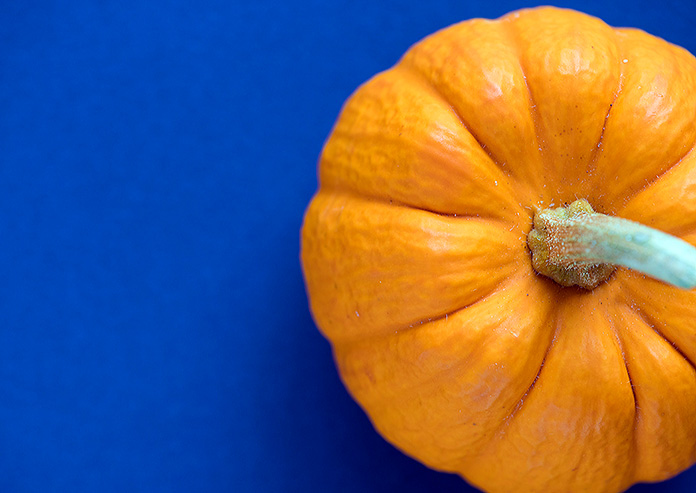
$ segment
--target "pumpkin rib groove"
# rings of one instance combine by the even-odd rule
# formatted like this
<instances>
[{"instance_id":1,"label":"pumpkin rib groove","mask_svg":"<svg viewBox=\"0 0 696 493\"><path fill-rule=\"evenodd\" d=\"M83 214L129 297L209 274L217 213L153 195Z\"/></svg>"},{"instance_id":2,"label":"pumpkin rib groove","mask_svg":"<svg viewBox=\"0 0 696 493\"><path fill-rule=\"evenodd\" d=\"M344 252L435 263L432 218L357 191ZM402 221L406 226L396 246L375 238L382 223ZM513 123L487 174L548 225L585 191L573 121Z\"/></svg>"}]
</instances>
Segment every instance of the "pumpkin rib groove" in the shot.
<instances>
[{"instance_id":1,"label":"pumpkin rib groove","mask_svg":"<svg viewBox=\"0 0 696 493\"><path fill-rule=\"evenodd\" d=\"M522 56L519 49L520 43L519 44L520 36L516 29L515 23L513 19L511 19L506 22L501 23L503 32L508 36L512 38L511 46L514 47L520 69L528 97L528 102L534 126L534 134L537 138L537 142L539 145L539 151L543 156L543 146L539 139L540 134L539 130L539 117L536 103L527 79L527 69L522 62ZM507 20L507 17L502 18Z\"/></svg>"},{"instance_id":2,"label":"pumpkin rib groove","mask_svg":"<svg viewBox=\"0 0 696 493\"><path fill-rule=\"evenodd\" d=\"M427 86L433 91L452 112L462 126L472 137L481 149L485 152L489 159L491 165L496 166L503 174L508 179L512 178L510 171L499 165L496 159L486 147L469 128L452 105L447 102L442 93L437 90L433 84ZM357 132L355 131L347 131L343 129L337 129L333 131L334 135L353 138L357 138L367 142L368 139L381 140L388 142L393 139L399 143L403 143L392 137L383 135L379 136L375 134ZM421 77L424 81L426 77Z\"/></svg>"},{"instance_id":3,"label":"pumpkin rib groove","mask_svg":"<svg viewBox=\"0 0 696 493\"><path fill-rule=\"evenodd\" d=\"M444 314L414 321L407 326L400 328L394 329L394 334L390 333L381 334L378 338L385 337L391 337L396 334L400 334L412 330L417 330L429 324L437 322L450 317L477 304L481 303L505 288L509 284L514 284L519 282L519 278L524 277L519 272L519 270L515 270L508 279L503 280L496 285L489 291L485 293L479 298L461 307L449 311Z\"/></svg>"},{"instance_id":4,"label":"pumpkin rib groove","mask_svg":"<svg viewBox=\"0 0 696 493\"><path fill-rule=\"evenodd\" d=\"M510 285L516 285L527 275L518 273L499 283L494 289L475 301L470 303L465 306L449 312L445 315L435 317L411 324L404 328L387 331L380 331L377 335L357 340L344 340L337 343L332 341L332 349L334 353L339 352L345 356L365 345L383 344L393 338L397 338L416 330L428 330L435 323L464 310L484 302L504 290ZM454 365L443 368L423 379L413 385L400 389L397 394L392 394L391 398L402 393L420 393L414 391L424 389L441 379L445 375L458 373L469 363L463 358L459 358ZM486 341L496 338L495 333L487 333L482 340ZM482 352L486 344L482 344L479 348L471 353L475 354Z\"/></svg>"},{"instance_id":5,"label":"pumpkin rib groove","mask_svg":"<svg viewBox=\"0 0 696 493\"><path fill-rule=\"evenodd\" d=\"M389 400L399 399L405 396L414 395L421 396L438 386L439 381L451 376L466 372L471 363L471 358L476 361L484 357L487 341L493 341L497 337L495 333L486 333L480 341L480 346L466 357L458 357L454 363L435 372L413 384L399 389L390 388ZM368 344L371 348L375 343L384 344L392 338L396 338L404 335L410 330L428 330L432 323L444 319L444 316L436 319L431 319L420 325L400 330L396 333L382 333L377 336L350 342L341 342L339 351L345 356L354 351L360 351L360 347ZM449 464L456 464L470 456L488 448L489 444L499 438L501 434L493 431L471 443L457 456L450 459ZM483 298L458 310L462 310L486 301L512 286L519 284L521 280L533 277L534 273L518 273L501 282L496 288ZM436 466L449 472L456 472L458 465L444 466ZM364 407L367 403L360 399L359 395L350 392ZM545 319L550 321L554 318L550 313ZM514 399L510 402L512 407L518 405ZM374 410L377 405L376 401L371 401ZM522 395L530 393L528 387ZM389 406L388 401L384 401L382 405ZM552 332L555 340L555 326ZM334 351L340 345L333 345ZM539 373L538 371L533 380L537 379ZM374 386L376 380L371 380ZM378 429L378 425L373 422ZM394 355L398 354L397 350ZM435 330L443 330L439 328Z\"/></svg>"},{"instance_id":6,"label":"pumpkin rib groove","mask_svg":"<svg viewBox=\"0 0 696 493\"><path fill-rule=\"evenodd\" d=\"M631 457L636 457L638 454L638 450L637 431L641 412L639 402L629 364L624 351L624 345L613 324L611 322L612 330L615 332L617 343L621 349L621 355L624 362L629 384L633 398L634 407L633 424L631 428L631 443L630 447ZM634 467L635 462L628 461L627 468L625 472L626 476L635 476L636 472Z\"/></svg>"},{"instance_id":7,"label":"pumpkin rib groove","mask_svg":"<svg viewBox=\"0 0 696 493\"><path fill-rule=\"evenodd\" d=\"M501 222L510 223L513 221L503 219L492 214L449 212L434 209L418 205L412 201L408 201L391 198L389 195L381 195L358 190L352 186L341 186L337 183L329 183L323 182L321 185L322 190L350 194L360 198L374 200L396 206L402 206L417 210L429 212L445 217L449 217L466 218L467 217L501 221ZM386 136L380 136L342 131L335 131L333 135L338 135L346 137L357 138L364 140L373 139L376 141L380 140L387 142L393 138ZM510 200L509 206L516 207L520 210L524 209L518 199L516 198ZM423 155L427 157L431 151L424 151ZM325 162L331 163L331 160L324 158Z\"/></svg>"},{"instance_id":8,"label":"pumpkin rib groove","mask_svg":"<svg viewBox=\"0 0 696 493\"><path fill-rule=\"evenodd\" d=\"M626 372L633 397L635 410L634 417L634 430L635 430L638 417L639 407L637 395L635 391L635 387L629 366L629 364L624 347L624 343L620 334L616 327L613 319L605 306L604 311L617 343L621 352L622 359L626 368Z\"/></svg>"},{"instance_id":9,"label":"pumpkin rib groove","mask_svg":"<svg viewBox=\"0 0 696 493\"><path fill-rule=\"evenodd\" d=\"M322 185L322 193L333 193L345 195L349 198L359 199L396 207L433 214L439 217L458 220L471 220L493 222L503 225L511 231L517 224L509 220L487 214L471 214L449 213L442 212L408 203L394 199L367 194L351 189L327 185Z\"/></svg>"},{"instance_id":10,"label":"pumpkin rib groove","mask_svg":"<svg viewBox=\"0 0 696 493\"><path fill-rule=\"evenodd\" d=\"M604 120L602 130L598 139L597 144L594 148L588 164L587 173L590 176L595 176L597 161L601 152L607 123L611 114L611 111L621 92L623 75L623 71L621 71L619 78L619 86L615 92L614 97L607 110Z\"/></svg>"},{"instance_id":11,"label":"pumpkin rib groove","mask_svg":"<svg viewBox=\"0 0 696 493\"><path fill-rule=\"evenodd\" d=\"M598 159L601 152L607 124L613 108L622 92L625 77L624 64L619 61L624 59L621 44L618 42L617 29L611 29L615 43L619 52L619 58L618 65L619 69L618 86L615 91L613 100L610 104L603 122L603 126L596 146L593 151L593 154L590 161L590 167L587 172L592 176L596 170L597 159Z\"/></svg>"},{"instance_id":12,"label":"pumpkin rib groove","mask_svg":"<svg viewBox=\"0 0 696 493\"><path fill-rule=\"evenodd\" d=\"M682 136L690 128L694 128L695 118L691 117L687 124L682 125L676 133L676 126L669 135L662 135L663 141L653 143L652 149L662 149L651 158L652 168L657 172L653 175L646 174L641 182L626 181L611 194L606 207L614 210L623 208L627 204L638 194L648 188L666 173L680 164L696 145L696 137L692 133L689 139L681 142ZM618 42L621 53L628 59L637 56L632 51L635 34L644 35L646 33L633 29L619 28L614 30L618 36ZM652 125L656 133L662 133L661 127L666 126L678 125L680 115L691 111L692 107L688 109L671 108L668 115L661 117L666 121L656 124L644 121L644 125ZM693 66L684 65L684 60L679 60L671 56L665 59L665 69L673 75L680 74L685 74L693 70ZM672 94L688 94L676 103L688 103L688 96L694 92L690 88L694 81L685 86L686 80L678 77L674 82L675 86L670 89ZM625 165L631 165L632 161L623 154L619 156L611 156L614 161L626 164L612 169L612 173L623 174L630 177L637 171ZM617 129L614 128L614 144L617 148L626 147L628 138L637 138L632 135L628 137L627 130L622 128L624 137L617 140ZM639 84L638 80L631 80L630 71L624 77L625 90L631 95L632 83ZM666 157L665 153L671 153L670 149L677 141L682 144L670 157ZM644 49L658 50L665 48L658 45L653 44ZM650 97L651 92L643 92L641 98ZM622 74L625 68L628 72L630 63L622 67ZM644 163L638 163L639 166L648 168ZM641 160L638 156L631 156L635 159ZM629 100L633 105L637 102ZM625 84L628 76L628 85ZM627 118L626 122L632 121ZM644 55L640 52L638 56Z\"/></svg>"},{"instance_id":13,"label":"pumpkin rib groove","mask_svg":"<svg viewBox=\"0 0 696 493\"><path fill-rule=\"evenodd\" d=\"M672 416L669 404L665 405L661 399L680 398L692 401L689 396L693 396L693 377L696 373L689 359L654 326L652 317L645 314L642 310L623 300L617 311L625 323L626 331L624 335L628 349L627 353L627 367L632 364L638 369L636 373L641 376L639 384L635 385L636 394L643 394L642 399L637 398L636 423L634 434L633 480L637 482L662 480L682 470L694 461L696 447L691 446L691 458L688 464L674 455L674 443L668 436L676 429L668 427L665 435L653 435L650 431L654 425L664 420L676 425L680 434L693 435L694 424L687 424L688 431L678 424L688 417L680 413ZM646 368L655 367L659 372L663 368L675 368L672 358L689 366L692 381L689 389L685 391L684 387L676 386L668 390L658 390L650 379L650 370ZM659 351L659 356L651 350L657 340L661 341L659 346L666 348L667 353ZM670 347L679 355L673 356L669 354ZM661 450L655 458L655 449ZM660 391L668 393L660 397ZM685 422L694 422L690 418ZM645 407L639 406L641 401Z\"/></svg>"},{"instance_id":14,"label":"pumpkin rib groove","mask_svg":"<svg viewBox=\"0 0 696 493\"><path fill-rule=\"evenodd\" d=\"M441 89L415 67L403 60L397 67L409 73L414 76L425 85L451 110L453 115L457 118L462 126L472 137L489 158L492 163L509 179L515 179L510 170L506 167L501 165L501 161L495 156L489 148L472 129L452 103L448 99Z\"/></svg>"},{"instance_id":15,"label":"pumpkin rib groove","mask_svg":"<svg viewBox=\"0 0 696 493\"><path fill-rule=\"evenodd\" d=\"M605 116L603 120L603 125L596 145L593 149L588 165L587 172L588 176L593 177L595 174L597 166L597 161L603 148L603 144L607 123L610 117L613 108L622 92L625 77L624 70L624 64L619 61L624 58L621 50L621 46L618 40L616 29L611 29L614 41L619 51L619 59L616 64L619 68L618 86L614 92L614 96L608 108Z\"/></svg>"},{"instance_id":16,"label":"pumpkin rib groove","mask_svg":"<svg viewBox=\"0 0 696 493\"><path fill-rule=\"evenodd\" d=\"M534 388L540 378L546 362L551 351L557 339L561 323L557 316L555 322L554 332L546 349L538 371L532 382L519 399L517 403L510 413L503 419L501 424L496 433L492 434L492 437L499 437L509 425L509 424L519 412L522 408L527 398Z\"/></svg>"},{"instance_id":17,"label":"pumpkin rib groove","mask_svg":"<svg viewBox=\"0 0 696 493\"><path fill-rule=\"evenodd\" d=\"M696 373L696 364L683 352L679 346L664 335L657 327L658 323L654 320L648 314L644 313L641 309L630 304L627 305L639 319L649 328L672 347L675 352L681 356L693 369Z\"/></svg>"},{"instance_id":18,"label":"pumpkin rib groove","mask_svg":"<svg viewBox=\"0 0 696 493\"><path fill-rule=\"evenodd\" d=\"M654 184L658 181L664 176L672 170L677 168L685 159L696 147L696 143L695 141L691 148L687 150L684 154L679 157L679 159L670 165L665 169L656 175L641 188L638 188L627 195L623 198L623 203L626 204L633 198L641 192Z\"/></svg>"},{"instance_id":19,"label":"pumpkin rib groove","mask_svg":"<svg viewBox=\"0 0 696 493\"><path fill-rule=\"evenodd\" d=\"M525 402L537 384L540 379L549 355L557 340L561 324L557 314L549 318L555 318L553 334L545 351L538 370L530 385L521 394L519 398L508 415L503 418L500 423L488 436L488 440L480 445L477 449L481 452L485 451L491 448L495 447L495 443L505 440L506 431L510 426L512 422L519 414L523 407Z\"/></svg>"},{"instance_id":20,"label":"pumpkin rib groove","mask_svg":"<svg viewBox=\"0 0 696 493\"><path fill-rule=\"evenodd\" d=\"M684 162L691 154L696 151L696 140L692 145L678 160L656 175L641 188L638 188L625 196L624 195L622 209L626 207L630 201L642 192L655 184L664 177L674 170L678 168L680 164ZM681 236L680 232L684 234L690 233L694 231L694 226L687 226L680 230L670 230L671 234L674 235Z\"/></svg>"},{"instance_id":21,"label":"pumpkin rib groove","mask_svg":"<svg viewBox=\"0 0 696 493\"><path fill-rule=\"evenodd\" d=\"M621 356L624 364L629 385L632 393L634 406L634 412L631 441L631 451L634 457L638 453L637 432L640 415L640 407L638 398L628 359L626 356L625 344L610 312L607 305L601 304L603 311L611 329L618 346L621 352ZM635 467L632 467L630 473L635 476Z\"/></svg>"}]
</instances>

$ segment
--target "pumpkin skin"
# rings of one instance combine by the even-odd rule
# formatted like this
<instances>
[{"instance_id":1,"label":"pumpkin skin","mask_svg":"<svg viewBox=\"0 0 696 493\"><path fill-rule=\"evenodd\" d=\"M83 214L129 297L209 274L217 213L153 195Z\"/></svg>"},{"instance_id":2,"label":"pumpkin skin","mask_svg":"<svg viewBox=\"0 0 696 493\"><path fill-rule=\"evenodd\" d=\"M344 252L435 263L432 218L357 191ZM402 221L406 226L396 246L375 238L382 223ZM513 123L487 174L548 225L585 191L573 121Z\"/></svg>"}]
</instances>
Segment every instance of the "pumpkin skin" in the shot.
<instances>
[{"instance_id":1,"label":"pumpkin skin","mask_svg":"<svg viewBox=\"0 0 696 493\"><path fill-rule=\"evenodd\" d=\"M474 486L489 492L618 492L637 482L653 482L671 477L696 462L696 294L621 268L593 291L563 287L533 271L526 241L535 210L586 198L597 211L637 221L696 244L696 61L687 51L635 29L614 29L597 19L574 11L545 7L514 12L496 20L475 19L446 28L413 46L396 66L365 83L349 98L324 148L319 165L320 186L307 211L302 232L301 259L312 312L319 329L331 343L341 379L377 429L393 445L434 469L458 473Z\"/></svg>"}]
</instances>

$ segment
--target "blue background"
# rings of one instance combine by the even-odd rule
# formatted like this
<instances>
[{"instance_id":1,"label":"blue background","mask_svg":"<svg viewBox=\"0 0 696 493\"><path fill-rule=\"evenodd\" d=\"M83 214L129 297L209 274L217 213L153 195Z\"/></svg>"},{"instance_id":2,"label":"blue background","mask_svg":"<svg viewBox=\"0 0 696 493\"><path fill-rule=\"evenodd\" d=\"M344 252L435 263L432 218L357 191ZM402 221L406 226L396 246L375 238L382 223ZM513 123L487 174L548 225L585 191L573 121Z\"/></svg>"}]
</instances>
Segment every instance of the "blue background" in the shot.
<instances>
[{"instance_id":1,"label":"blue background","mask_svg":"<svg viewBox=\"0 0 696 493\"><path fill-rule=\"evenodd\" d=\"M6 0L0 3L0 412L0 492L182 491L299 492L471 491L457 477L430 471L383 442L340 384L327 343L312 324L299 267L299 233L303 212L316 187L316 159L345 98L363 81L394 63L409 45L439 28L470 17L494 17L530 4L507 1L354 1L301 0L293 2L176 1L116 2ZM688 1L593 1L560 3L589 12L614 25L639 27L696 52L693 24L696 7ZM696 469L659 486L636 486L631 492L694 491Z\"/></svg>"}]
</instances>

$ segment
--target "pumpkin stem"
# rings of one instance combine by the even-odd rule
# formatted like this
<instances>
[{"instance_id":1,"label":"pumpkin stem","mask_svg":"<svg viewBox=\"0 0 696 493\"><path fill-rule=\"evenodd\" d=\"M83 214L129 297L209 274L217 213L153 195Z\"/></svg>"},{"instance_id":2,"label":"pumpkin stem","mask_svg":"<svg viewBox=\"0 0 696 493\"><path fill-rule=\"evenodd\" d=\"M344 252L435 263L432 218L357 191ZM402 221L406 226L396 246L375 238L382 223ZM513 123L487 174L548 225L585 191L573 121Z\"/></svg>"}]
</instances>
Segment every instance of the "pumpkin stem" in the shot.
<instances>
[{"instance_id":1,"label":"pumpkin stem","mask_svg":"<svg viewBox=\"0 0 696 493\"><path fill-rule=\"evenodd\" d=\"M579 286L590 290L609 277L618 265L630 268L667 283L689 289L696 286L696 248L683 240L632 221L595 212L584 198L564 207L538 211L534 218L534 227L528 236L528 245L532 253L533 268L539 273L551 278L563 286Z\"/></svg>"}]
</instances>

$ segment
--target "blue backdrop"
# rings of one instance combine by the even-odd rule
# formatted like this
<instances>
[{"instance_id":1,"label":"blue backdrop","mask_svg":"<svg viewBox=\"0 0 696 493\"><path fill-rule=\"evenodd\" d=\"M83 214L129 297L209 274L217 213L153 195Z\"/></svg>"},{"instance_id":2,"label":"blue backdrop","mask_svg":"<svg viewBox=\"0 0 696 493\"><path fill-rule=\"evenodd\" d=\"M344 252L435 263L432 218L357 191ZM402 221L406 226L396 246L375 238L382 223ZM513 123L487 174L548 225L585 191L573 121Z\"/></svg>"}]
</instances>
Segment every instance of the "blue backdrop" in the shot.
<instances>
[{"instance_id":1,"label":"blue backdrop","mask_svg":"<svg viewBox=\"0 0 696 493\"><path fill-rule=\"evenodd\" d=\"M316 187L316 159L344 100L362 81L393 64L409 45L439 28L470 17L493 17L533 4L508 1L319 0L234 2L229 0L120 2L6 0L0 3L0 428L0 492L228 492L309 492L471 491L457 477L430 471L383 442L340 384L328 347L310 319L299 264L299 233L303 212ZM598 16L613 25L638 27L696 52L693 24L696 8L688 0L559 2ZM635 487L632 492L695 491L696 469L661 485Z\"/></svg>"}]
</instances>

